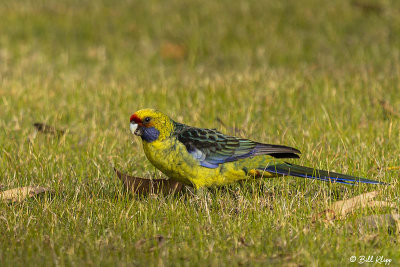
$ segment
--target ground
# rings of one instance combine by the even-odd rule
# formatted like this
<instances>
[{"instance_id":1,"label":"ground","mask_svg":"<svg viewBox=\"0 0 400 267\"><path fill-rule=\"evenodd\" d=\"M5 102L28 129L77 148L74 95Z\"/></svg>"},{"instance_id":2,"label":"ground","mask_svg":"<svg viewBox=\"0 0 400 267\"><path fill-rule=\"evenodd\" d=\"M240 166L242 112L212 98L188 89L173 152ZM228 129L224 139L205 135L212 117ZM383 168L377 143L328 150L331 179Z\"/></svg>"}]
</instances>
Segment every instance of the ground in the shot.
<instances>
[{"instance_id":1,"label":"ground","mask_svg":"<svg viewBox=\"0 0 400 267\"><path fill-rule=\"evenodd\" d=\"M169 266L200 265L347 265L351 256L381 256L392 259L392 265L400 263L399 236L383 227L375 230L350 230L349 226L365 216L391 213L389 209L364 209L333 223L312 220L315 214L325 209L331 202L378 189L382 191L379 199L390 201L399 206L399 171L385 169L400 165L400 94L400 3L394 0L282 1L192 1L130 0L106 1L72 0L52 1L0 1L0 183L4 189L29 185L49 186L56 191L53 195L31 199L17 204L0 202L0 261L2 266L31 265L165 265ZM302 150L301 159L292 162L346 173L387 182L390 186L347 186L289 177L251 181L209 190L201 194L138 197L127 195L113 171L113 166L126 173L146 177L162 177L145 158L139 140L129 133L129 117L136 110L148 107L157 108L178 121L195 126L211 128L262 142L289 145ZM64 135L35 134L34 122L42 122L67 131Z\"/></svg>"}]
</instances>

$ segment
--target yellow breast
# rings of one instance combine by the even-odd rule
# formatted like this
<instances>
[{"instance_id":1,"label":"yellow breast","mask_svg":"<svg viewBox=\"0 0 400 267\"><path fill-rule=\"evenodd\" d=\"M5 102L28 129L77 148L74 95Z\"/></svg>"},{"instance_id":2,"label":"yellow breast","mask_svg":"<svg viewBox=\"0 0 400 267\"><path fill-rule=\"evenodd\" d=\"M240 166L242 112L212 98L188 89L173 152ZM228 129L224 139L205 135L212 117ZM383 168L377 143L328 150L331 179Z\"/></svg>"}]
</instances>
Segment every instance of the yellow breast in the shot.
<instances>
[{"instance_id":1,"label":"yellow breast","mask_svg":"<svg viewBox=\"0 0 400 267\"><path fill-rule=\"evenodd\" d=\"M197 174L197 170L196 166L199 164L195 160L186 150L185 146L179 142L177 142L173 139L166 139L162 141L155 141L150 143L143 141L143 146L146 156L151 163L157 168L170 178L177 180L186 184L191 184L191 177L195 177Z\"/></svg>"},{"instance_id":2,"label":"yellow breast","mask_svg":"<svg viewBox=\"0 0 400 267\"><path fill-rule=\"evenodd\" d=\"M143 141L143 147L147 158L154 166L170 178L186 184L195 186L197 188L205 186L223 185L240 180L245 179L249 177L244 170L244 167L251 169L261 164L255 161L262 161L262 158L242 159L237 161L220 164L219 167L213 169L204 167L191 155L187 151L186 147L176 139L170 138L162 141L154 141L150 143ZM264 174L264 178L270 175Z\"/></svg>"}]
</instances>

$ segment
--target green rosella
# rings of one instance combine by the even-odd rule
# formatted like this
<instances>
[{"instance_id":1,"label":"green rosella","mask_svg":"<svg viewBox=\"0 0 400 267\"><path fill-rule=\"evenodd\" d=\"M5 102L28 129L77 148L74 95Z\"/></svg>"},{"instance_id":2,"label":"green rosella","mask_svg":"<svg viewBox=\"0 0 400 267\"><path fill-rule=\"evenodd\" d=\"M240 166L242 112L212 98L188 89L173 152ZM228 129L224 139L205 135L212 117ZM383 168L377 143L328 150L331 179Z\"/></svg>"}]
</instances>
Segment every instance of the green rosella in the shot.
<instances>
[{"instance_id":1,"label":"green rosella","mask_svg":"<svg viewBox=\"0 0 400 267\"><path fill-rule=\"evenodd\" d=\"M288 146L265 144L241 138L225 135L214 129L197 128L176 122L161 112L151 109L144 109L136 112L130 118L130 128L133 134L141 137L145 154L150 162L157 168L170 178L198 188L206 186L222 185L249 178L260 177L293 176L347 184L363 183L376 184L381 182L357 177L305 167L286 162L283 158L299 158L300 151Z\"/></svg>"}]
</instances>

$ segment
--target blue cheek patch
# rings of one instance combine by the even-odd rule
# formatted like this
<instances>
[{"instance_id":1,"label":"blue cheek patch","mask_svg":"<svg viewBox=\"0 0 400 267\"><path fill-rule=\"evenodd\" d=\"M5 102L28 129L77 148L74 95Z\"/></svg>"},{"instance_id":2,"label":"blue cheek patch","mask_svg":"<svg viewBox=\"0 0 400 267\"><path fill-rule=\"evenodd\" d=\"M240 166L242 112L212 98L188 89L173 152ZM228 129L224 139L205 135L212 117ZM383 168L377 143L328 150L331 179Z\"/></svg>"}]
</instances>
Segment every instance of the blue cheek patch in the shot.
<instances>
[{"instance_id":1,"label":"blue cheek patch","mask_svg":"<svg viewBox=\"0 0 400 267\"><path fill-rule=\"evenodd\" d=\"M152 127L149 128L143 127L143 134L141 136L144 141L148 142L152 142L158 139L160 133L156 128Z\"/></svg>"}]
</instances>

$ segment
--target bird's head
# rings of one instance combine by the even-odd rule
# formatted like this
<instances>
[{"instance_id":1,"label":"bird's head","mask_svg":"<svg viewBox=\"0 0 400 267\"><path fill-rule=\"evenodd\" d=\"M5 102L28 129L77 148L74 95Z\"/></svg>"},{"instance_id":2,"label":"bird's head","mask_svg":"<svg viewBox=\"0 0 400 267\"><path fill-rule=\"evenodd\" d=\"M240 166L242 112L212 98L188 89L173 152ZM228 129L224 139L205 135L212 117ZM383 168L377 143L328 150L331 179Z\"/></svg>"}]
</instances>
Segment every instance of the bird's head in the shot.
<instances>
[{"instance_id":1,"label":"bird's head","mask_svg":"<svg viewBox=\"0 0 400 267\"><path fill-rule=\"evenodd\" d=\"M132 133L142 138L142 140L147 142L160 141L170 136L174 128L173 123L169 117L161 112L153 109L143 109L134 113L130 118L130 129Z\"/></svg>"}]
</instances>

